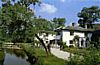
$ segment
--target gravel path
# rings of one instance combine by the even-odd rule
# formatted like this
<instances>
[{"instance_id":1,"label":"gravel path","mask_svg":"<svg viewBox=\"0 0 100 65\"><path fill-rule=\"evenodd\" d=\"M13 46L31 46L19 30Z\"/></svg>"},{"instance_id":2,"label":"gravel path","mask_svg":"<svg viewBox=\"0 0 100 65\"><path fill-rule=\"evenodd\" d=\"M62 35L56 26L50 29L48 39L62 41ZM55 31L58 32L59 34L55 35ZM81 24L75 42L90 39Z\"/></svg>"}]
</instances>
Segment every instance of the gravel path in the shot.
<instances>
[{"instance_id":1,"label":"gravel path","mask_svg":"<svg viewBox=\"0 0 100 65\"><path fill-rule=\"evenodd\" d=\"M57 57L65 60L68 60L68 57L70 57L70 53L68 52L61 51L60 49L55 48L51 48L51 53Z\"/></svg>"}]
</instances>

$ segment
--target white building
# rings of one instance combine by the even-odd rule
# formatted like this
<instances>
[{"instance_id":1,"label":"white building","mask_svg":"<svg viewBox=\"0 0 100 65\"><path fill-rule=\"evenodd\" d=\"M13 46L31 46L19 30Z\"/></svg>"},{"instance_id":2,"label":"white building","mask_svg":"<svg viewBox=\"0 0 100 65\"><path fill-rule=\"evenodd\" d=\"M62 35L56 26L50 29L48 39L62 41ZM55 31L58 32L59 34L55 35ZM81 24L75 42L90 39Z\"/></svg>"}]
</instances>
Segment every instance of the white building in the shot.
<instances>
[{"instance_id":1,"label":"white building","mask_svg":"<svg viewBox=\"0 0 100 65\"><path fill-rule=\"evenodd\" d=\"M43 31L40 33L38 33L39 38L41 38L44 42L46 45L50 43L50 40L54 40L56 35L55 33L54 35L54 31ZM38 39L36 38L34 39L38 41Z\"/></svg>"},{"instance_id":2,"label":"white building","mask_svg":"<svg viewBox=\"0 0 100 65\"><path fill-rule=\"evenodd\" d=\"M79 47L85 47L89 44L87 44L87 40L90 41L91 41L92 31L94 30L90 29L87 29L79 27L75 26L77 27L69 26L63 29L59 29L55 30L58 34L56 35L61 37L58 39L63 41L62 42L66 43L67 46L72 46L73 44L73 46L77 45ZM73 41L76 35L77 36L79 37L79 40L75 42Z\"/></svg>"},{"instance_id":3,"label":"white building","mask_svg":"<svg viewBox=\"0 0 100 65\"><path fill-rule=\"evenodd\" d=\"M88 43L88 41L91 41L91 37L94 30L92 29L87 29L76 26L69 26L65 28L60 28L55 30L56 34L53 34L49 32L51 31L47 31L39 33L38 36L43 40L46 45L50 43L50 41L55 41L52 43L56 43L59 44L61 40L63 42L68 46L74 46L83 47L81 48L87 47ZM77 37L78 35L78 41L74 41L76 35ZM53 30L52 32L54 33Z\"/></svg>"}]
</instances>

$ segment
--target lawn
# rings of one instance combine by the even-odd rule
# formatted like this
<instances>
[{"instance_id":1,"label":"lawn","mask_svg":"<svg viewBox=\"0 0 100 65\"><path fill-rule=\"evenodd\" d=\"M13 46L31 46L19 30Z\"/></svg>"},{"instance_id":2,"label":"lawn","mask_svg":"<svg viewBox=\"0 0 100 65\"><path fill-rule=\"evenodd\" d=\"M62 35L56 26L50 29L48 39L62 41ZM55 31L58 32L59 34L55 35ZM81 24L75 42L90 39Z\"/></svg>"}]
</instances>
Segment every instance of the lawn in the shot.
<instances>
[{"instance_id":1,"label":"lawn","mask_svg":"<svg viewBox=\"0 0 100 65\"><path fill-rule=\"evenodd\" d=\"M60 59L52 55L47 56L45 51L43 49L37 48L36 49L35 51L37 56L38 56L40 63L39 61L40 65L66 65L67 61Z\"/></svg>"},{"instance_id":2,"label":"lawn","mask_svg":"<svg viewBox=\"0 0 100 65\"><path fill-rule=\"evenodd\" d=\"M60 59L56 57L51 54L50 54L47 56L46 52L42 49L41 48L37 48L29 47L28 45L24 45L24 49L25 49L30 53L39 59L38 60L38 61L36 65L66 65L67 63L67 61L62 59Z\"/></svg>"}]
</instances>

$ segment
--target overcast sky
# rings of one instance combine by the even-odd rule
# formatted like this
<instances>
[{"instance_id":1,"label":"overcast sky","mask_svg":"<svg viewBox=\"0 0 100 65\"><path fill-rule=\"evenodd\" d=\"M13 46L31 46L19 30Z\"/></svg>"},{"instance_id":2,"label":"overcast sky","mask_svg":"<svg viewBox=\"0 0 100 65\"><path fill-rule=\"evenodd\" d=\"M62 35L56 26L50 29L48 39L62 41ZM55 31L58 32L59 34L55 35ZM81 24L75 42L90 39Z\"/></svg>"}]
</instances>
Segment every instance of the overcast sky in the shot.
<instances>
[{"instance_id":1,"label":"overcast sky","mask_svg":"<svg viewBox=\"0 0 100 65\"><path fill-rule=\"evenodd\" d=\"M42 4L39 6L41 7L37 6L35 8L35 12L37 16L41 15L40 16L49 20L53 19L55 17L62 17L66 18L66 25L69 25L73 22L77 22L78 20L77 13L81 11L83 7L90 7L95 5L100 7L100 0L41 0Z\"/></svg>"}]
</instances>

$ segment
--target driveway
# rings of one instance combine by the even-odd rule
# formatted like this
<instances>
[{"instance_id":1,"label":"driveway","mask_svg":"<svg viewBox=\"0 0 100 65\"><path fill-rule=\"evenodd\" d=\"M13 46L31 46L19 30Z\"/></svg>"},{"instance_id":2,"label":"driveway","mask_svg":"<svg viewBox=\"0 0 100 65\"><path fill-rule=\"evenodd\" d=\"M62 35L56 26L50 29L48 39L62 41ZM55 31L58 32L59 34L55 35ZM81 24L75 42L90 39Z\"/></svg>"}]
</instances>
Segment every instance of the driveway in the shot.
<instances>
[{"instance_id":1,"label":"driveway","mask_svg":"<svg viewBox=\"0 0 100 65\"><path fill-rule=\"evenodd\" d=\"M62 59L67 60L68 60L69 56L70 58L70 53L68 52L63 51L57 48L51 48L51 53L55 56Z\"/></svg>"}]
</instances>

